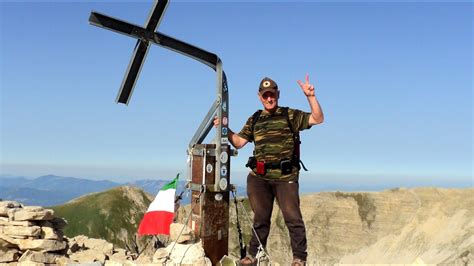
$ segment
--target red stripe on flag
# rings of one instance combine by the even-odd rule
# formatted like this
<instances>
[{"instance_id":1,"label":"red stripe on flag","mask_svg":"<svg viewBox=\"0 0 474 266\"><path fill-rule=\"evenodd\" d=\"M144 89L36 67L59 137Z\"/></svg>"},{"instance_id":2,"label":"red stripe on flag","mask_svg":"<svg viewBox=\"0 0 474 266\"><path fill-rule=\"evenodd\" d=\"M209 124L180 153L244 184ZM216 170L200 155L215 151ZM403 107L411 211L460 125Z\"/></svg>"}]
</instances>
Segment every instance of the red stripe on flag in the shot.
<instances>
[{"instance_id":1,"label":"red stripe on flag","mask_svg":"<svg viewBox=\"0 0 474 266\"><path fill-rule=\"evenodd\" d=\"M143 218L139 226L138 231L138 235L154 235L161 234L170 235L170 226L173 221L174 213L165 211L151 211L145 213Z\"/></svg>"}]
</instances>

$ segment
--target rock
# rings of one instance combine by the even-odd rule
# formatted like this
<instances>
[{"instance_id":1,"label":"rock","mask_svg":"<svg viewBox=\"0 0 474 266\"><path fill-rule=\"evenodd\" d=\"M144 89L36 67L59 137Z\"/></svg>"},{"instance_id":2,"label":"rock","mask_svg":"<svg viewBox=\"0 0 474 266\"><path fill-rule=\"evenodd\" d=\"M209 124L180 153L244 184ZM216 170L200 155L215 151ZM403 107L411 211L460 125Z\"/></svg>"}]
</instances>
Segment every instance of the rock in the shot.
<instances>
[{"instance_id":1,"label":"rock","mask_svg":"<svg viewBox=\"0 0 474 266\"><path fill-rule=\"evenodd\" d=\"M129 253L129 252L123 249L116 249L114 253L110 256L110 259L114 259L116 261L120 261L133 260L132 256Z\"/></svg>"},{"instance_id":2,"label":"rock","mask_svg":"<svg viewBox=\"0 0 474 266\"><path fill-rule=\"evenodd\" d=\"M7 217L6 219L0 219L0 226L5 226L9 225L14 226L34 226L35 224L33 222L29 221L9 221ZM6 218L4 217L0 217L1 218Z\"/></svg>"},{"instance_id":3,"label":"rock","mask_svg":"<svg viewBox=\"0 0 474 266\"><path fill-rule=\"evenodd\" d=\"M12 221L38 220L50 220L54 218L54 211L50 209L44 209L43 207L37 206L27 206L23 208L13 209L9 209L8 212L9 219Z\"/></svg>"},{"instance_id":4,"label":"rock","mask_svg":"<svg viewBox=\"0 0 474 266\"><path fill-rule=\"evenodd\" d=\"M149 264L153 263L153 258L149 256L141 254L141 255L133 261L137 263L138 264Z\"/></svg>"},{"instance_id":5,"label":"rock","mask_svg":"<svg viewBox=\"0 0 474 266\"><path fill-rule=\"evenodd\" d=\"M40 263L49 263L47 264L55 263L56 259L60 257L60 255L44 252L39 252L28 250L21 256L21 258L17 261L22 262L28 262L30 261Z\"/></svg>"},{"instance_id":6,"label":"rock","mask_svg":"<svg viewBox=\"0 0 474 266\"><path fill-rule=\"evenodd\" d=\"M15 239L28 239L28 236L16 235L8 235L11 237Z\"/></svg>"},{"instance_id":7,"label":"rock","mask_svg":"<svg viewBox=\"0 0 474 266\"><path fill-rule=\"evenodd\" d=\"M102 239L87 238L86 236L80 235L71 239L70 242L73 245L75 242L81 248L87 249L91 249L99 251L109 256L113 254L114 249L113 248L113 244L109 243Z\"/></svg>"},{"instance_id":8,"label":"rock","mask_svg":"<svg viewBox=\"0 0 474 266\"><path fill-rule=\"evenodd\" d=\"M112 255L113 253L113 244L109 243L105 240L101 239L88 238L84 243L86 248L93 249L99 251L100 251L106 255Z\"/></svg>"},{"instance_id":9,"label":"rock","mask_svg":"<svg viewBox=\"0 0 474 266\"><path fill-rule=\"evenodd\" d=\"M77 264L78 263L73 260L64 256L62 256L57 258L56 259L55 263L60 266L64 266Z\"/></svg>"},{"instance_id":10,"label":"rock","mask_svg":"<svg viewBox=\"0 0 474 266\"><path fill-rule=\"evenodd\" d=\"M340 264L411 264L419 257L425 264L439 264L454 265L456 261L469 260L469 255L458 258L474 245L474 189L453 189L425 188L405 189L401 188L377 192L324 192L301 196L301 207L308 240L308 264L325 264L329 265ZM291 264L291 246L286 225L277 204L273 208L272 222L267 245L272 264L279 263L283 265ZM230 254L237 255L239 251L237 230L231 226L229 249ZM240 210L240 217L245 236L250 236L250 226ZM230 224L235 225L235 208L231 208ZM250 220L253 214L249 210Z\"/></svg>"},{"instance_id":11,"label":"rock","mask_svg":"<svg viewBox=\"0 0 474 266\"><path fill-rule=\"evenodd\" d=\"M5 226L3 229L3 233L10 236L14 237L15 236L39 236L41 233L41 228L38 226Z\"/></svg>"},{"instance_id":12,"label":"rock","mask_svg":"<svg viewBox=\"0 0 474 266\"><path fill-rule=\"evenodd\" d=\"M188 242L196 240L195 239L194 231L188 226L184 224L178 223L172 223L170 226L170 241L179 243L183 243Z\"/></svg>"},{"instance_id":13,"label":"rock","mask_svg":"<svg viewBox=\"0 0 474 266\"><path fill-rule=\"evenodd\" d=\"M122 249L118 249L118 252L116 252L110 256L108 261L106 261L106 265L124 265L128 264L130 265L132 260L133 260L132 256L126 254L128 252Z\"/></svg>"},{"instance_id":14,"label":"rock","mask_svg":"<svg viewBox=\"0 0 474 266\"><path fill-rule=\"evenodd\" d=\"M0 263L1 266L18 266L19 265L18 262L10 262L6 263Z\"/></svg>"},{"instance_id":15,"label":"rock","mask_svg":"<svg viewBox=\"0 0 474 266\"><path fill-rule=\"evenodd\" d=\"M131 260L131 257L123 255L124 254L113 254L113 255L109 257L109 260L116 262L122 262L122 263L128 260Z\"/></svg>"},{"instance_id":16,"label":"rock","mask_svg":"<svg viewBox=\"0 0 474 266\"><path fill-rule=\"evenodd\" d=\"M106 260L105 264L103 265L108 266L130 266L141 265L143 264L138 264L132 261L117 261L113 259L109 259L111 260Z\"/></svg>"},{"instance_id":17,"label":"rock","mask_svg":"<svg viewBox=\"0 0 474 266\"><path fill-rule=\"evenodd\" d=\"M4 249L13 248L17 248L18 246L9 242L8 242L2 238L0 238L0 250Z\"/></svg>"},{"instance_id":18,"label":"rock","mask_svg":"<svg viewBox=\"0 0 474 266\"><path fill-rule=\"evenodd\" d=\"M44 266L47 264L41 263L30 261L25 261L23 262L16 262L17 264L15 265L20 266Z\"/></svg>"},{"instance_id":19,"label":"rock","mask_svg":"<svg viewBox=\"0 0 474 266\"><path fill-rule=\"evenodd\" d=\"M4 234L0 234L0 248L5 247L5 248L15 246L13 247L18 247L18 240L15 239Z\"/></svg>"},{"instance_id":20,"label":"rock","mask_svg":"<svg viewBox=\"0 0 474 266\"><path fill-rule=\"evenodd\" d=\"M24 250L45 251L57 251L64 250L66 247L66 242L64 241L52 240L36 239L32 240L26 239L28 240L23 240L19 239L18 242L20 249L20 250Z\"/></svg>"},{"instance_id":21,"label":"rock","mask_svg":"<svg viewBox=\"0 0 474 266\"><path fill-rule=\"evenodd\" d=\"M174 241L165 248L161 248L157 250L153 258L153 263L168 263L182 265L212 265L211 261L205 256L202 246L201 241L193 244L178 244L174 245ZM169 254L169 259L166 258Z\"/></svg>"},{"instance_id":22,"label":"rock","mask_svg":"<svg viewBox=\"0 0 474 266\"><path fill-rule=\"evenodd\" d=\"M8 210L10 209L17 208L21 208L22 206L21 204L15 201L0 201L0 216L3 217L8 217Z\"/></svg>"},{"instance_id":23,"label":"rock","mask_svg":"<svg viewBox=\"0 0 474 266\"><path fill-rule=\"evenodd\" d=\"M54 217L53 219L45 221L39 221L37 222L39 226L43 227L43 226L55 228L57 230L63 230L64 228L67 224L66 220L62 219L64 218Z\"/></svg>"},{"instance_id":24,"label":"rock","mask_svg":"<svg viewBox=\"0 0 474 266\"><path fill-rule=\"evenodd\" d=\"M51 227L47 227L43 226L42 228L41 226L41 239L45 239L62 240L63 238L62 233L58 231Z\"/></svg>"},{"instance_id":25,"label":"rock","mask_svg":"<svg viewBox=\"0 0 474 266\"><path fill-rule=\"evenodd\" d=\"M18 260L19 256L19 251L16 249L10 249L4 250L0 248L0 263L14 262Z\"/></svg>"},{"instance_id":26,"label":"rock","mask_svg":"<svg viewBox=\"0 0 474 266\"><path fill-rule=\"evenodd\" d=\"M96 250L90 249L85 249L87 250L82 250L71 254L69 257L73 260L79 262L80 264L84 264L87 263L87 264L95 262L99 262L104 265L106 259L106 255L103 253Z\"/></svg>"},{"instance_id":27,"label":"rock","mask_svg":"<svg viewBox=\"0 0 474 266\"><path fill-rule=\"evenodd\" d=\"M165 248L159 248L155 253L153 257L153 262L156 263L161 263L165 264L166 262L167 257L169 253L169 250Z\"/></svg>"},{"instance_id":28,"label":"rock","mask_svg":"<svg viewBox=\"0 0 474 266\"><path fill-rule=\"evenodd\" d=\"M72 253L76 252L82 248L78 243L72 240L69 240L69 244L68 242L69 247L67 252L68 254L72 254Z\"/></svg>"},{"instance_id":29,"label":"rock","mask_svg":"<svg viewBox=\"0 0 474 266\"><path fill-rule=\"evenodd\" d=\"M235 266L239 265L238 262L239 261L238 259L234 257L226 256L224 255L222 259L218 262L217 266Z\"/></svg>"}]
</instances>

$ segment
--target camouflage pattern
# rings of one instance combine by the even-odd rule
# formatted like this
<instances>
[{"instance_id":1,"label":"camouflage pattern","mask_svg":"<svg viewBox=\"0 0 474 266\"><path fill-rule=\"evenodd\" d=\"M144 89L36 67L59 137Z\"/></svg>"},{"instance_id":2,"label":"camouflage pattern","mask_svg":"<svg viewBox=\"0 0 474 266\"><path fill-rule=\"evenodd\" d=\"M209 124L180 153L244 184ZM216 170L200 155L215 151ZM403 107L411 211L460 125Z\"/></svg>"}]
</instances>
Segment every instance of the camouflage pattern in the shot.
<instances>
[{"instance_id":1,"label":"camouflage pattern","mask_svg":"<svg viewBox=\"0 0 474 266\"><path fill-rule=\"evenodd\" d=\"M254 127L254 132L252 132L253 116L250 117L238 135L243 138L255 144L254 155L258 161L274 163L278 163L283 159L287 159L291 160L294 146L293 138L286 116L283 114L282 107L278 107L272 115L265 110L262 111ZM295 133L311 127L308 123L311 114L295 109L288 108L288 115ZM297 168L293 167L292 173L283 176L280 169L267 169L266 174L257 176L265 179L286 181L297 180L299 172ZM256 175L252 170L251 174Z\"/></svg>"}]
</instances>

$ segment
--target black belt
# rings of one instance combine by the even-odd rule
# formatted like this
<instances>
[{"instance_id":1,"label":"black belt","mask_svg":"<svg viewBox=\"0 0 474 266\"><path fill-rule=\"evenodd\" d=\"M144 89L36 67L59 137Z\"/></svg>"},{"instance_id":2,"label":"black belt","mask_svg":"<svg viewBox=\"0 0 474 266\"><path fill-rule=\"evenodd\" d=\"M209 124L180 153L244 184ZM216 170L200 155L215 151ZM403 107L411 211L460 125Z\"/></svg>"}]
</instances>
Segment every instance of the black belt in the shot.
<instances>
[{"instance_id":1,"label":"black belt","mask_svg":"<svg viewBox=\"0 0 474 266\"><path fill-rule=\"evenodd\" d=\"M266 169L278 169L281 167L281 163L284 162L291 162L293 165L297 165L297 163L295 164L295 162L291 160L287 159L284 159L278 162L265 162L264 164ZM255 157L250 157L246 165L245 166L253 169L254 168L256 167L257 163L257 161Z\"/></svg>"},{"instance_id":2,"label":"black belt","mask_svg":"<svg viewBox=\"0 0 474 266\"><path fill-rule=\"evenodd\" d=\"M268 169L280 169L281 167L281 162L276 162L270 163L272 162L266 162L265 164L265 168Z\"/></svg>"}]
</instances>

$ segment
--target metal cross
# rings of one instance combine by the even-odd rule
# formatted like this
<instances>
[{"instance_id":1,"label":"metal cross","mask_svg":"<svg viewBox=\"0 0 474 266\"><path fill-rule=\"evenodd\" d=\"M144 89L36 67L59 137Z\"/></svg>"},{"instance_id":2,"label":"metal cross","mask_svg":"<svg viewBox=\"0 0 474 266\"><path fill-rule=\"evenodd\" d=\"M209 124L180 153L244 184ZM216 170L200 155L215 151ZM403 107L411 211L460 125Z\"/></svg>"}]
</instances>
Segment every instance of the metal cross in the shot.
<instances>
[{"instance_id":1,"label":"metal cross","mask_svg":"<svg viewBox=\"0 0 474 266\"><path fill-rule=\"evenodd\" d=\"M168 4L168 0L155 0L152 8L144 27L139 26L95 12L91 12L88 23L138 39L115 102L128 105L137 79L144 62L151 43L185 55L207 65L217 72L217 97L189 143L188 152L191 158L196 157L196 161L190 162L192 184L190 189L199 194L203 188L207 195L203 199L207 204L200 202L200 217L202 226L208 234L202 236L204 249L214 263L224 254L227 254L229 191L231 187L230 182L230 156L234 156L238 153L230 148L228 141L228 120L229 106L227 82L221 59L216 55L202 49L156 31L162 19ZM216 131L216 145L201 144L213 126L213 118L217 115L221 122ZM216 247L220 247L218 252L214 251ZM213 178L207 179L210 174ZM220 209L221 213L217 216Z\"/></svg>"},{"instance_id":2,"label":"metal cross","mask_svg":"<svg viewBox=\"0 0 474 266\"><path fill-rule=\"evenodd\" d=\"M212 128L214 115L217 115L222 122L217 129L216 136L217 142L216 155L221 157L221 144L227 144L227 125L229 109L228 90L226 77L222 67L222 62L218 56L202 49L161 33L155 30L159 25L168 4L168 0L155 0L154 4L146 23L145 27L138 26L106 15L95 12L91 12L89 19L90 24L123 34L138 39L134 52L121 85L116 101L118 103L128 104L136 82L150 45L152 43L190 57L198 61L207 65L217 72L217 97L189 144L188 151L190 152L194 145L202 142ZM216 175L216 185L221 177ZM217 160L217 169L222 169Z\"/></svg>"}]
</instances>

